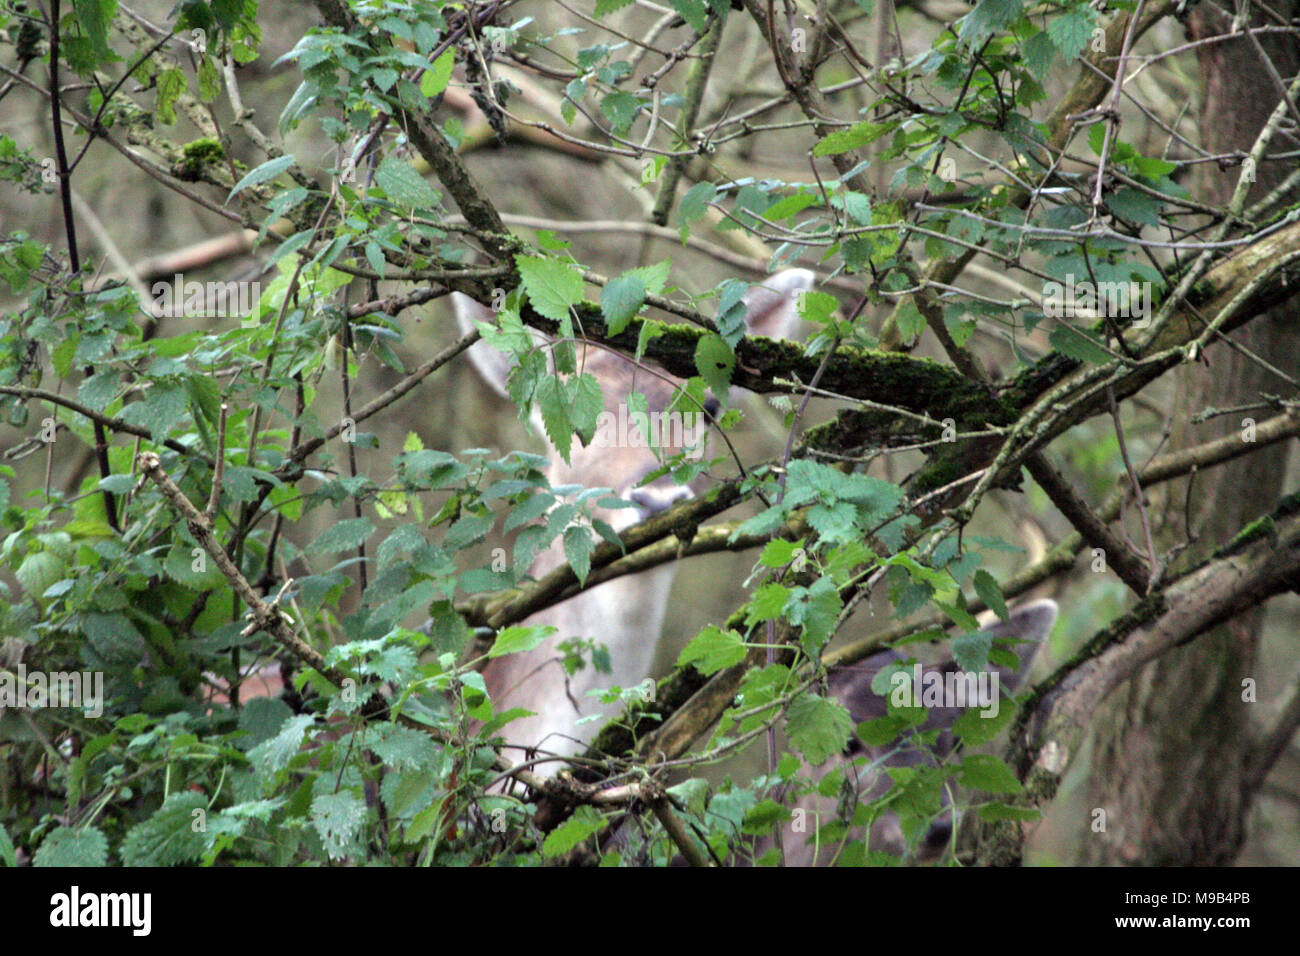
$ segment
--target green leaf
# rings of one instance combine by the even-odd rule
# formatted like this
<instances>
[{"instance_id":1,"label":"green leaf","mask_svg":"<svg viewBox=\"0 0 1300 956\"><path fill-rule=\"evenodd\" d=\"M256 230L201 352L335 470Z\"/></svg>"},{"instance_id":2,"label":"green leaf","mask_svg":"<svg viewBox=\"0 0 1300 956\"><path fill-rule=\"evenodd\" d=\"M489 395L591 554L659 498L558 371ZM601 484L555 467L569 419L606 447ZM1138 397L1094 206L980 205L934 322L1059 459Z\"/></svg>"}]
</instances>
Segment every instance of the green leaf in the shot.
<instances>
[{"instance_id":1,"label":"green leaf","mask_svg":"<svg viewBox=\"0 0 1300 956\"><path fill-rule=\"evenodd\" d=\"M155 113L159 122L165 125L174 125L178 119L173 106L185 92L187 86L185 74L178 68L171 68L160 71L156 78L156 89L157 95Z\"/></svg>"},{"instance_id":2,"label":"green leaf","mask_svg":"<svg viewBox=\"0 0 1300 956\"><path fill-rule=\"evenodd\" d=\"M742 662L745 658L747 650L741 636L733 630L723 630L713 625L706 627L690 641L677 657L676 666L681 667L691 663L703 676L708 676L722 669Z\"/></svg>"},{"instance_id":3,"label":"green leaf","mask_svg":"<svg viewBox=\"0 0 1300 956\"><path fill-rule=\"evenodd\" d=\"M977 754L965 756L960 768L960 781L962 785L990 793L1020 793L1023 787L1007 765L996 756Z\"/></svg>"},{"instance_id":4,"label":"green leaf","mask_svg":"<svg viewBox=\"0 0 1300 956\"><path fill-rule=\"evenodd\" d=\"M37 867L105 867L108 861L108 842L103 832L93 827L79 828L59 827L46 836L37 850L32 863ZM9 843L6 835L4 842Z\"/></svg>"},{"instance_id":5,"label":"green leaf","mask_svg":"<svg viewBox=\"0 0 1300 956\"><path fill-rule=\"evenodd\" d=\"M207 836L202 827L196 828L196 823L203 820L206 813L207 798L201 793L189 790L184 790L171 795L149 819L133 827L127 834L121 846L122 863L127 866L167 866L199 860L207 848Z\"/></svg>"},{"instance_id":6,"label":"green leaf","mask_svg":"<svg viewBox=\"0 0 1300 956\"><path fill-rule=\"evenodd\" d=\"M131 424L148 429L154 442L159 443L168 436L172 428L178 426L187 409L188 394L182 385L157 383L148 392L143 400L135 402L125 408L121 414L121 418Z\"/></svg>"},{"instance_id":7,"label":"green leaf","mask_svg":"<svg viewBox=\"0 0 1300 956\"><path fill-rule=\"evenodd\" d=\"M721 398L727 394L736 363L735 353L722 337L716 334L708 334L699 339L695 353L695 362L696 368L715 394Z\"/></svg>"},{"instance_id":8,"label":"green leaf","mask_svg":"<svg viewBox=\"0 0 1300 956\"><path fill-rule=\"evenodd\" d=\"M1009 821L1018 822L1027 822L1039 819L1041 815L1039 811L1033 808L1015 806L998 802L991 802L978 806L977 811L980 818L987 822Z\"/></svg>"},{"instance_id":9,"label":"green leaf","mask_svg":"<svg viewBox=\"0 0 1300 956\"><path fill-rule=\"evenodd\" d=\"M847 709L836 700L805 693L792 703L787 713L786 728L792 744L799 750L810 765L815 766L842 752L848 743L853 730L853 722Z\"/></svg>"},{"instance_id":10,"label":"green leaf","mask_svg":"<svg viewBox=\"0 0 1300 956\"><path fill-rule=\"evenodd\" d=\"M549 859L557 857L569 851L588 838L602 831L607 826L607 821L589 806L582 806L566 821L547 835L542 847L542 856Z\"/></svg>"},{"instance_id":11,"label":"green leaf","mask_svg":"<svg viewBox=\"0 0 1300 956\"><path fill-rule=\"evenodd\" d=\"M591 567L590 555L594 547L593 536L588 528L578 525L572 525L565 529L563 536L563 546L566 559L577 577L580 584L584 586Z\"/></svg>"},{"instance_id":12,"label":"green leaf","mask_svg":"<svg viewBox=\"0 0 1300 956\"><path fill-rule=\"evenodd\" d=\"M415 209L426 209L436 207L440 199L439 195L423 178L409 162L390 155L384 159L375 172L375 181L394 202L402 206Z\"/></svg>"},{"instance_id":13,"label":"green leaf","mask_svg":"<svg viewBox=\"0 0 1300 956\"><path fill-rule=\"evenodd\" d=\"M366 818L367 810L365 802L350 790L344 790L337 793L320 795L314 798L311 805L311 821L331 860L347 856Z\"/></svg>"},{"instance_id":14,"label":"green leaf","mask_svg":"<svg viewBox=\"0 0 1300 956\"><path fill-rule=\"evenodd\" d=\"M988 632L977 631L955 637L952 643L954 660L967 673L977 674L988 666L988 656L992 640Z\"/></svg>"},{"instance_id":15,"label":"green leaf","mask_svg":"<svg viewBox=\"0 0 1300 956\"><path fill-rule=\"evenodd\" d=\"M987 606L1002 620L1008 620L1008 611L999 584L993 576L986 571L980 569L975 572L973 582L977 593Z\"/></svg>"},{"instance_id":16,"label":"green leaf","mask_svg":"<svg viewBox=\"0 0 1300 956\"><path fill-rule=\"evenodd\" d=\"M493 658L535 649L548 637L557 632L557 628L549 625L535 625L533 626L510 626L499 631L495 640L488 652L488 657Z\"/></svg>"},{"instance_id":17,"label":"green leaf","mask_svg":"<svg viewBox=\"0 0 1300 956\"><path fill-rule=\"evenodd\" d=\"M1081 5L1059 15L1049 18L1047 25L1047 32L1067 62L1075 59L1088 43L1096 25L1096 12L1086 5Z\"/></svg>"},{"instance_id":18,"label":"green leaf","mask_svg":"<svg viewBox=\"0 0 1300 956\"><path fill-rule=\"evenodd\" d=\"M623 332L632 319L636 316L645 302L646 292L645 284L641 277L626 273L609 281L601 291L601 309L610 335L617 335Z\"/></svg>"},{"instance_id":19,"label":"green leaf","mask_svg":"<svg viewBox=\"0 0 1300 956\"><path fill-rule=\"evenodd\" d=\"M568 387L571 397L571 419L574 429L583 439L584 443L589 443L594 436L600 414L604 409L604 397L599 381L591 374L585 372L569 380Z\"/></svg>"},{"instance_id":20,"label":"green leaf","mask_svg":"<svg viewBox=\"0 0 1300 956\"><path fill-rule=\"evenodd\" d=\"M569 309L583 299L583 280L581 274L567 264L557 260L526 256L521 254L516 256L516 263L525 289L532 305L540 314L554 321L562 322L569 318Z\"/></svg>"},{"instance_id":21,"label":"green leaf","mask_svg":"<svg viewBox=\"0 0 1300 956\"><path fill-rule=\"evenodd\" d=\"M1062 322L1049 335L1049 341L1053 348L1070 358L1090 364L1103 364L1111 360L1111 355L1103 346L1098 336L1089 330L1082 329Z\"/></svg>"},{"instance_id":22,"label":"green leaf","mask_svg":"<svg viewBox=\"0 0 1300 956\"><path fill-rule=\"evenodd\" d=\"M897 123L874 123L867 121L861 121L847 128L834 131L819 141L813 149L813 157L821 157L845 153L869 144L895 128Z\"/></svg>"},{"instance_id":23,"label":"green leaf","mask_svg":"<svg viewBox=\"0 0 1300 956\"><path fill-rule=\"evenodd\" d=\"M973 45L981 43L989 36L1013 23L1020 18L1022 11L1021 0L980 0L975 9L961 19L959 33L961 39Z\"/></svg>"},{"instance_id":24,"label":"green leaf","mask_svg":"<svg viewBox=\"0 0 1300 956\"><path fill-rule=\"evenodd\" d=\"M374 531L376 527L366 518L353 518L336 522L304 548L306 554L330 554L355 549L361 545Z\"/></svg>"},{"instance_id":25,"label":"green leaf","mask_svg":"<svg viewBox=\"0 0 1300 956\"><path fill-rule=\"evenodd\" d=\"M708 10L702 0L669 0L670 4L682 17L689 26L698 33L703 34L708 26Z\"/></svg>"},{"instance_id":26,"label":"green leaf","mask_svg":"<svg viewBox=\"0 0 1300 956\"><path fill-rule=\"evenodd\" d=\"M227 198L226 203L246 188L275 178L295 164L296 160L293 155L285 155L268 161L256 167L239 180L233 188Z\"/></svg>"},{"instance_id":27,"label":"green leaf","mask_svg":"<svg viewBox=\"0 0 1300 956\"><path fill-rule=\"evenodd\" d=\"M536 394L537 406L542 416L544 428L548 437L565 462L569 463L572 440L573 425L570 417L566 391L558 378L550 375L539 382Z\"/></svg>"},{"instance_id":28,"label":"green leaf","mask_svg":"<svg viewBox=\"0 0 1300 956\"><path fill-rule=\"evenodd\" d=\"M432 99L443 92L448 86L455 62L454 47L449 47L433 62L432 66L422 74L420 84L420 92L425 98Z\"/></svg>"},{"instance_id":29,"label":"green leaf","mask_svg":"<svg viewBox=\"0 0 1300 956\"><path fill-rule=\"evenodd\" d=\"M1043 81L1049 71L1057 53L1057 49L1050 36L1046 31L1039 31L1022 44L1022 55L1026 66L1037 80Z\"/></svg>"},{"instance_id":30,"label":"green leaf","mask_svg":"<svg viewBox=\"0 0 1300 956\"><path fill-rule=\"evenodd\" d=\"M12 841L4 825L0 823L0 865L7 867L12 868L17 866L17 859L16 850Z\"/></svg>"}]
</instances>

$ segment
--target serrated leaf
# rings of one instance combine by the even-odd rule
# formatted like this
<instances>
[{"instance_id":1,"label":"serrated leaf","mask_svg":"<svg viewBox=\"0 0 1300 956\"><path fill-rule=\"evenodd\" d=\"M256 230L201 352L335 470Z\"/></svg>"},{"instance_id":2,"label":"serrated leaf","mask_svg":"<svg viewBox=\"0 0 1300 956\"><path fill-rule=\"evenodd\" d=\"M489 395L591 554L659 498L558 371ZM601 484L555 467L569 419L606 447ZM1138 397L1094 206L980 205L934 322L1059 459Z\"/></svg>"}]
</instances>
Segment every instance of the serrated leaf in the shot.
<instances>
[{"instance_id":1,"label":"serrated leaf","mask_svg":"<svg viewBox=\"0 0 1300 956\"><path fill-rule=\"evenodd\" d=\"M296 163L296 158L291 155L285 155L260 164L239 180L227 197L226 203L247 187L273 179Z\"/></svg>"},{"instance_id":2,"label":"serrated leaf","mask_svg":"<svg viewBox=\"0 0 1300 956\"><path fill-rule=\"evenodd\" d=\"M491 658L532 650L538 646L548 637L557 632L557 628L549 625L535 625L533 626L513 626L502 629L487 654Z\"/></svg>"},{"instance_id":3,"label":"serrated leaf","mask_svg":"<svg viewBox=\"0 0 1300 956\"><path fill-rule=\"evenodd\" d=\"M594 547L594 543L591 532L585 527L578 525L572 525L565 529L563 536L563 546L566 559L577 577L580 585L584 585L591 568L590 556Z\"/></svg>"},{"instance_id":4,"label":"serrated leaf","mask_svg":"<svg viewBox=\"0 0 1300 956\"><path fill-rule=\"evenodd\" d=\"M425 209L437 206L440 196L423 178L410 163L395 156L386 157L375 172L375 182L396 204L415 209Z\"/></svg>"},{"instance_id":5,"label":"serrated leaf","mask_svg":"<svg viewBox=\"0 0 1300 956\"><path fill-rule=\"evenodd\" d=\"M1070 358L1090 364L1103 364L1110 361L1113 356L1104 348L1096 334L1090 331L1066 324L1060 324L1049 335L1049 341L1053 348Z\"/></svg>"},{"instance_id":6,"label":"serrated leaf","mask_svg":"<svg viewBox=\"0 0 1300 956\"><path fill-rule=\"evenodd\" d=\"M194 823L206 810L207 798L201 793L185 790L170 796L150 818L132 828L123 841L120 852L123 864L127 866L167 866L199 860L207 848L207 835L201 830L195 832Z\"/></svg>"},{"instance_id":7,"label":"serrated leaf","mask_svg":"<svg viewBox=\"0 0 1300 956\"><path fill-rule=\"evenodd\" d=\"M583 300L583 280L581 274L567 264L557 260L520 255L516 255L516 264L531 304L538 313L554 321L561 322L569 319L569 308Z\"/></svg>"},{"instance_id":8,"label":"serrated leaf","mask_svg":"<svg viewBox=\"0 0 1300 956\"><path fill-rule=\"evenodd\" d=\"M975 572L973 582L977 593L987 606L991 610L1002 620L1007 620L1008 612L1000 586L995 578L986 571L980 569Z\"/></svg>"},{"instance_id":9,"label":"serrated leaf","mask_svg":"<svg viewBox=\"0 0 1300 956\"><path fill-rule=\"evenodd\" d=\"M542 856L549 859L562 855L605 828L607 821L592 808L587 806L582 806L566 821L546 836L542 848Z\"/></svg>"},{"instance_id":10,"label":"serrated leaf","mask_svg":"<svg viewBox=\"0 0 1300 956\"><path fill-rule=\"evenodd\" d=\"M599 381L591 374L585 372L569 380L569 390L571 394L571 419L574 430L588 443L592 440L596 430L600 413L604 410L604 397Z\"/></svg>"},{"instance_id":11,"label":"serrated leaf","mask_svg":"<svg viewBox=\"0 0 1300 956\"><path fill-rule=\"evenodd\" d=\"M542 417L545 432L565 462L569 464L573 429L566 393L560 380L552 375L539 381L536 393L537 407Z\"/></svg>"},{"instance_id":12,"label":"serrated leaf","mask_svg":"<svg viewBox=\"0 0 1300 956\"><path fill-rule=\"evenodd\" d=\"M358 548L374 531L376 527L366 518L355 518L342 520L330 526L319 536L304 548L306 554L331 554Z\"/></svg>"},{"instance_id":13,"label":"serrated leaf","mask_svg":"<svg viewBox=\"0 0 1300 956\"><path fill-rule=\"evenodd\" d=\"M792 744L799 750L810 765L815 766L842 752L848 743L853 730L853 723L849 712L839 701L810 694L803 694L792 703L787 713L786 728Z\"/></svg>"},{"instance_id":14,"label":"serrated leaf","mask_svg":"<svg viewBox=\"0 0 1300 956\"><path fill-rule=\"evenodd\" d=\"M455 61L454 48L449 47L435 60L430 68L425 70L421 77L420 86L421 95L428 99L432 99L443 92L447 87L451 77Z\"/></svg>"},{"instance_id":15,"label":"serrated leaf","mask_svg":"<svg viewBox=\"0 0 1300 956\"><path fill-rule=\"evenodd\" d=\"M967 755L961 763L960 783L965 786L987 792L1015 794L1021 792L1023 787L1007 765L995 756L982 754Z\"/></svg>"},{"instance_id":16,"label":"serrated leaf","mask_svg":"<svg viewBox=\"0 0 1300 956\"><path fill-rule=\"evenodd\" d=\"M75 828L61 827L49 832L34 855L33 862L34 867L102 867L107 865L108 844L106 836L96 827Z\"/></svg>"},{"instance_id":17,"label":"serrated leaf","mask_svg":"<svg viewBox=\"0 0 1300 956\"><path fill-rule=\"evenodd\" d=\"M735 353L720 335L711 334L700 337L695 352L695 364L698 371L716 395L723 396L727 394L736 363Z\"/></svg>"},{"instance_id":18,"label":"serrated leaf","mask_svg":"<svg viewBox=\"0 0 1300 956\"><path fill-rule=\"evenodd\" d=\"M601 291L601 309L610 335L617 335L623 332L632 319L637 315L645 301L646 292L645 283L639 275L625 274L609 281Z\"/></svg>"},{"instance_id":19,"label":"serrated leaf","mask_svg":"<svg viewBox=\"0 0 1300 956\"><path fill-rule=\"evenodd\" d=\"M691 640L678 656L676 666L680 667L691 663L703 676L708 676L722 669L739 663L745 659L747 650L741 636L733 630L724 630L711 624L705 628Z\"/></svg>"},{"instance_id":20,"label":"serrated leaf","mask_svg":"<svg viewBox=\"0 0 1300 956\"><path fill-rule=\"evenodd\" d=\"M892 123L874 123L867 121L861 121L847 128L834 131L819 141L813 149L813 157L823 157L848 152L869 144L894 128L898 124Z\"/></svg>"},{"instance_id":21,"label":"serrated leaf","mask_svg":"<svg viewBox=\"0 0 1300 956\"><path fill-rule=\"evenodd\" d=\"M1088 43L1096 25L1096 12L1084 4L1049 19L1047 25L1047 32L1056 46L1067 61L1075 59Z\"/></svg>"},{"instance_id":22,"label":"serrated leaf","mask_svg":"<svg viewBox=\"0 0 1300 956\"><path fill-rule=\"evenodd\" d=\"M314 798L311 805L311 821L330 858L339 859L346 855L365 821L367 812L365 802L350 790L345 790L338 793L321 795Z\"/></svg>"}]
</instances>

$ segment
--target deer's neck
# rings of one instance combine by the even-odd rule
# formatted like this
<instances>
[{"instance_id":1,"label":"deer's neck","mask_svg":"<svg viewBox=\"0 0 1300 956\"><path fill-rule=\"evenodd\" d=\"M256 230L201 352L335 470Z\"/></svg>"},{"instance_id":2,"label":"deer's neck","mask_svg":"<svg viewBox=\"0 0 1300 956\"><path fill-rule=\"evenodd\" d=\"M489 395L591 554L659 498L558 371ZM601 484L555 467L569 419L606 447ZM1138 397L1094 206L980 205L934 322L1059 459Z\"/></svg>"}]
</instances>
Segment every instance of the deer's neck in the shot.
<instances>
[{"instance_id":1,"label":"deer's neck","mask_svg":"<svg viewBox=\"0 0 1300 956\"><path fill-rule=\"evenodd\" d=\"M496 659L484 670L484 679L498 712L519 706L536 714L513 722L502 731L507 740L564 756L580 753L604 724L604 719L578 723L581 718L598 715L605 719L615 716L625 707L622 703L603 705L587 691L616 685L630 690L650 674L675 571L670 563L639 574L614 579L527 618L525 624L550 624L558 632L533 651ZM591 638L608 648L612 673L597 673L588 658L584 668L571 676L566 674L558 644L572 637ZM564 562L562 551L556 546L538 557L531 571L535 578ZM513 753L507 756L519 760L523 754Z\"/></svg>"}]
</instances>

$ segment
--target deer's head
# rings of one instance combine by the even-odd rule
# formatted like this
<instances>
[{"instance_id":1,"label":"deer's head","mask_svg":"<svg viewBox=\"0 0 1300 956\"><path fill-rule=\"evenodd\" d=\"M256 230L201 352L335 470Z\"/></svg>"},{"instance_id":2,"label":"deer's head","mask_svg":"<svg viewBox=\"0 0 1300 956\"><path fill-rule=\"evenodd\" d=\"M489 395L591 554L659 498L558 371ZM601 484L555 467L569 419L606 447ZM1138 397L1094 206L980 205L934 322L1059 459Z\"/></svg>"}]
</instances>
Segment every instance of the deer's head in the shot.
<instances>
[{"instance_id":1,"label":"deer's head","mask_svg":"<svg viewBox=\"0 0 1300 956\"><path fill-rule=\"evenodd\" d=\"M637 506L601 514L617 531L691 496L690 488L674 484L669 475L645 484L643 479L661 466L661 458L685 451L702 454L708 427L717 405L711 401L699 409L685 404L670 410L683 381L657 369L595 345L578 345L577 368L592 375L601 386L604 402L594 438L585 445L574 443L568 463L555 454L547 474L552 486L569 484L612 488L617 496ZM743 296L748 333L777 338L791 337L800 322L796 307L798 293L811 288L816 276L806 269L788 269L752 286ZM508 397L507 382L514 366L511 357L486 343L477 343L468 354L481 378L498 393ZM495 325L495 312L470 298L456 292L451 296L461 330L471 331L479 321ZM628 394L639 393L646 398L648 414L629 409ZM538 333L538 347L547 347L549 341Z\"/></svg>"},{"instance_id":2,"label":"deer's head","mask_svg":"<svg viewBox=\"0 0 1300 956\"><path fill-rule=\"evenodd\" d=\"M933 765L952 754L957 742L952 730L954 722L969 710L993 718L996 710L1011 704L1004 698L1017 690L1036 653L1055 623L1059 609L1054 601L1040 600L1011 610L1006 621L998 621L979 632L998 644L1028 643L1028 648L1017 651L1021 664L1017 671L991 663L983 672L965 673L953 661L927 666L919 664L904 665L905 657L895 650L884 651L831 674L828 690L848 708L855 725L887 716L891 695L895 704L927 706L929 714L925 722L891 745L868 747L856 735L844 754L826 763L827 772L837 763L846 771L843 798L806 797L797 802L795 818L783 834L787 865L815 865L829 863L836 855L839 835L861 840L862 828L845 830L834 823L859 804L877 800L890 790L889 770ZM927 787L910 794L905 787L899 796L922 808L927 801L934 812L926 825L905 834L897 814L887 811L877 818L869 834L868 847L920 862L936 859L952 839L954 825L948 789ZM873 680L888 668L892 669L885 687L872 688ZM934 745L924 747L916 742L920 736L938 731ZM817 829L831 825L820 840Z\"/></svg>"}]
</instances>

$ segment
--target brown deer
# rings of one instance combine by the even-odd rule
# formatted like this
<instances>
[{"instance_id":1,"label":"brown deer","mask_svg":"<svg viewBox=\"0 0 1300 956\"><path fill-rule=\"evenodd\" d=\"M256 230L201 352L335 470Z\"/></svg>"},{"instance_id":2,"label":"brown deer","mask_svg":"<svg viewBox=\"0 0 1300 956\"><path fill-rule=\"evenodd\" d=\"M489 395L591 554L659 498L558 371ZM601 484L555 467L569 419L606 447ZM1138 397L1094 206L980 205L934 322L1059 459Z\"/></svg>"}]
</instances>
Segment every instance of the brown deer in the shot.
<instances>
[{"instance_id":1,"label":"brown deer","mask_svg":"<svg viewBox=\"0 0 1300 956\"><path fill-rule=\"evenodd\" d=\"M633 689L649 676L676 567L668 563L643 573L611 580L527 619L526 624L554 626L558 631L537 649L492 660L483 675L497 710L521 706L535 715L512 722L504 731L509 741L561 757L579 753L601 728L602 719L617 715L619 705L603 706L587 692L614 685ZM619 531L692 495L691 488L676 485L666 476L645 485L642 480L661 465L647 436L629 434L631 441L601 441L600 431L588 447L574 446L569 464L553 453L547 475L552 487L568 484L608 488L637 507L603 512L601 516ZM652 414L664 412L681 382L661 372L649 370L616 353L593 347L578 347L578 364L599 380L611 421L627 421L626 407L618 407L634 389L646 396ZM815 275L805 269L789 269L751 287L744 297L749 334L788 338L799 321L796 306L797 294L812 287ZM565 673L556 644L572 637L593 637L608 648L612 672L599 674L590 664L570 677ZM509 357L482 342L468 352L483 380L503 396L511 366ZM494 312L464 295L453 294L454 306L462 330L472 330L475 321L493 322ZM528 572L537 578L566 561L558 542L536 558ZM670 428L668 436L658 436L666 455L678 453L692 437Z\"/></svg>"},{"instance_id":2,"label":"brown deer","mask_svg":"<svg viewBox=\"0 0 1300 956\"><path fill-rule=\"evenodd\" d=\"M931 764L952 754L956 743L951 727L964 711L973 709L990 718L1006 703L1000 692L1014 693L1056 621L1059 607L1051 600L1038 600L1010 610L1007 619L998 621L979 632L996 642L1027 642L1029 646L1016 672L995 664L978 674L964 673L952 660L932 666L917 664L895 671L888 691L899 705L920 704L928 707L929 716L914 732L940 731L933 746L918 746L908 735L891 745L867 747L856 736L845 753L826 762L824 774L841 767L845 772L845 787L840 799L810 795L797 800L793 816L783 830L784 864L791 866L825 865L835 862L844 843L863 838L863 827L838 827L842 806L847 817L858 804L877 800L890 789L889 770ZM887 811L874 821L868 839L868 848L917 862L929 862L940 856L956 832L947 787L937 794L936 813L923 832L905 835L897 814ZM855 726L887 716L888 699L872 690L872 681L881 670L906 660L898 651L888 650L830 674L828 690L849 709ZM826 837L817 832L827 826Z\"/></svg>"}]
</instances>

